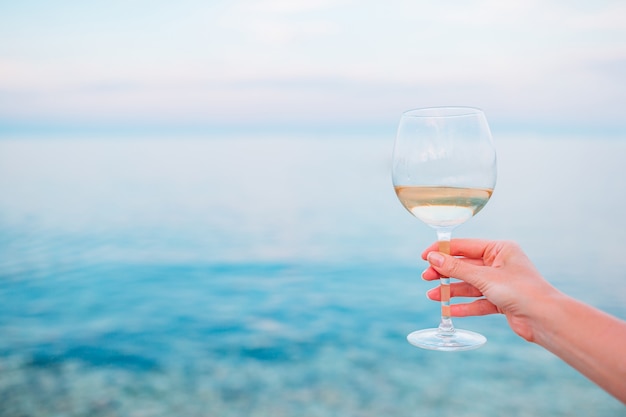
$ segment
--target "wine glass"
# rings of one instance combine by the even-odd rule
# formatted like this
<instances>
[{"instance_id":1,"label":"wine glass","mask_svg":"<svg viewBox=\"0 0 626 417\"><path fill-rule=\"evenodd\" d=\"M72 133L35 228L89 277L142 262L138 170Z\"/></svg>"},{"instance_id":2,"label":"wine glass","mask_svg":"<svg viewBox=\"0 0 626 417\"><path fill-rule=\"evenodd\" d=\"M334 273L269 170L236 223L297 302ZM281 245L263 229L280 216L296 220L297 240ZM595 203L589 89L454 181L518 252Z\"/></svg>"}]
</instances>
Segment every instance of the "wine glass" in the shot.
<instances>
[{"instance_id":1,"label":"wine glass","mask_svg":"<svg viewBox=\"0 0 626 417\"><path fill-rule=\"evenodd\" d=\"M393 185L400 201L410 213L436 230L440 252L450 254L450 240L453 229L468 220L482 209L491 197L496 180L496 154L487 120L482 110L470 107L433 107L410 110L403 113L399 125L393 153L392 172ZM485 337L472 331L457 329L453 326L450 314L450 277L440 277L441 299L441 321L437 328L419 330L411 333L406 337L410 343L421 348L444 351L456 351L473 349L482 346L486 341Z\"/></svg>"}]
</instances>

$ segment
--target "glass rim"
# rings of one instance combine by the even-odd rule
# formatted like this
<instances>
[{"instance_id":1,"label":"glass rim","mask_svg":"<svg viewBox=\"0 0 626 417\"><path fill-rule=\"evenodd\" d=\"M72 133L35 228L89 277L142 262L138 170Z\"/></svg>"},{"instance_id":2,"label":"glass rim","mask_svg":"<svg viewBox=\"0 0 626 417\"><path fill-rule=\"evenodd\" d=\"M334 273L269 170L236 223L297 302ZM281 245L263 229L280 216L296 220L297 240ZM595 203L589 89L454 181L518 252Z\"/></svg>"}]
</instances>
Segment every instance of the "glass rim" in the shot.
<instances>
[{"instance_id":1,"label":"glass rim","mask_svg":"<svg viewBox=\"0 0 626 417\"><path fill-rule=\"evenodd\" d=\"M411 109L402 113L402 117L429 118L437 118L458 117L484 114L483 110L477 107L467 106L437 106L433 107L424 107Z\"/></svg>"}]
</instances>

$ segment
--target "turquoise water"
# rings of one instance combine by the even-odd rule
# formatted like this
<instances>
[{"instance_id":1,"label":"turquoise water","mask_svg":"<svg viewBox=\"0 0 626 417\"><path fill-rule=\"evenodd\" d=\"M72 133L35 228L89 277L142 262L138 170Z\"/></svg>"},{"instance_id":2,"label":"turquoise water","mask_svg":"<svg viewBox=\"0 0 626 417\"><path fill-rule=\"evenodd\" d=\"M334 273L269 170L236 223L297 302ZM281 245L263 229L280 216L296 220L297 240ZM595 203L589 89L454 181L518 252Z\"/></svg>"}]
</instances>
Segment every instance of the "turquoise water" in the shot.
<instances>
[{"instance_id":1,"label":"turquoise water","mask_svg":"<svg viewBox=\"0 0 626 417\"><path fill-rule=\"evenodd\" d=\"M399 205L388 179L393 132L387 137L342 136L95 138L3 138L0 142L0 416L288 416L621 416L625 407L550 354L516 337L499 316L459 319L456 325L483 333L489 340L483 348L472 352L442 353L419 350L406 343L406 333L438 322L438 306L423 295L431 285L419 279L425 265L418 256L434 239L434 232L414 219ZM550 281L568 293L626 319L624 200L626 140L564 137L500 136L495 131L499 153L499 180L492 200L478 216L458 229L455 235L518 240Z\"/></svg>"}]
</instances>

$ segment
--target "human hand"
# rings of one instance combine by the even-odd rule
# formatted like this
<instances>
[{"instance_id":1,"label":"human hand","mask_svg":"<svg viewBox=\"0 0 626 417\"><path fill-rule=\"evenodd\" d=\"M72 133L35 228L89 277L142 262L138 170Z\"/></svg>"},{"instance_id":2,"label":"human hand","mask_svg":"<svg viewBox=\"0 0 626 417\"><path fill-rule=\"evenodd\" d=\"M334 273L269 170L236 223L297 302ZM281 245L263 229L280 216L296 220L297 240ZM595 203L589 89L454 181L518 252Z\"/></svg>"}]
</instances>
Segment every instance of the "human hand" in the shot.
<instances>
[{"instance_id":1,"label":"human hand","mask_svg":"<svg viewBox=\"0 0 626 417\"><path fill-rule=\"evenodd\" d=\"M501 313L505 315L511 328L519 335L529 341L535 341L534 329L541 320L544 303L554 303L553 297L561 294L545 280L522 250L516 243L504 241L492 241L472 239L452 239L451 244L451 255L438 252L438 244L434 243L422 253L422 257L431 264L421 276L428 281L438 280L442 275L460 279L462 282L453 282L450 287L451 297L474 297L479 298L471 303L451 304L451 315L456 317L473 316ZM430 299L439 301L441 296L440 287L429 290L427 295Z\"/></svg>"},{"instance_id":2,"label":"human hand","mask_svg":"<svg viewBox=\"0 0 626 417\"><path fill-rule=\"evenodd\" d=\"M451 297L477 297L477 301L451 305L451 315L457 317L501 313L505 315L511 328L519 335L529 341L539 344L565 361L626 405L626 357L623 353L626 345L626 322L558 291L545 280L517 244L511 242L468 239L453 239L451 243L451 256L437 252L438 244L433 244L421 254L431 264L422 275L425 280L432 281L444 276L458 278L462 282L453 282L450 287ZM430 299L439 300L441 296L439 288L434 288L427 293Z\"/></svg>"}]
</instances>

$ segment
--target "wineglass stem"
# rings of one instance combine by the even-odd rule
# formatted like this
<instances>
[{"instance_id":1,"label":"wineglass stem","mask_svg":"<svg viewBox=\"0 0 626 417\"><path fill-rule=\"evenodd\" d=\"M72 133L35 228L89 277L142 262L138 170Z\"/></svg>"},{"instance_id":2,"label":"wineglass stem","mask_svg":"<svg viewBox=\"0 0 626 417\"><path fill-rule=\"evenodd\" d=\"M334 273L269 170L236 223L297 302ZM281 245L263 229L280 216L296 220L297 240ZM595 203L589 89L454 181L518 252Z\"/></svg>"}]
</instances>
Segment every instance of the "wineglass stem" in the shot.
<instances>
[{"instance_id":1,"label":"wineglass stem","mask_svg":"<svg viewBox=\"0 0 626 417\"><path fill-rule=\"evenodd\" d=\"M440 279L441 305L441 320L438 329L443 334L453 334L455 330L451 319L450 308L450 277L441 276ZM451 230L442 229L444 230L437 230L439 252L450 254L450 250Z\"/></svg>"}]
</instances>

